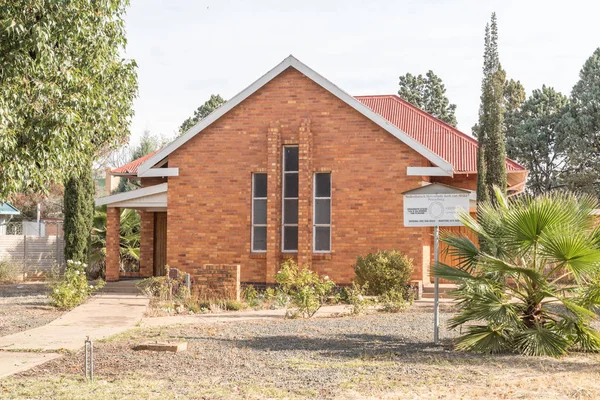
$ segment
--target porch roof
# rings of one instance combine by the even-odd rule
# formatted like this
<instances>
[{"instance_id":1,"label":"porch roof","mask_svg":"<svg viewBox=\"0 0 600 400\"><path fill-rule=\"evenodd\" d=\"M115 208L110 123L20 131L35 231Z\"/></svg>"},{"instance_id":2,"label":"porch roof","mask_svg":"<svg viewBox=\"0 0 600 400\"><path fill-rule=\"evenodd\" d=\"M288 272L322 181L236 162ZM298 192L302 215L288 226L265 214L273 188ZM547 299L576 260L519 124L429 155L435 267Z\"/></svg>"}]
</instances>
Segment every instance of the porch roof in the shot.
<instances>
[{"instance_id":1,"label":"porch roof","mask_svg":"<svg viewBox=\"0 0 600 400\"><path fill-rule=\"evenodd\" d=\"M0 202L0 215L19 215L20 211L15 207L11 204L7 202Z\"/></svg>"},{"instance_id":2,"label":"porch roof","mask_svg":"<svg viewBox=\"0 0 600 400\"><path fill-rule=\"evenodd\" d=\"M96 206L108 205L106 207L115 207L137 209L144 209L156 211L165 211L167 207L167 198L168 182L156 185L150 186L131 191L98 198L95 199Z\"/></svg>"}]
</instances>

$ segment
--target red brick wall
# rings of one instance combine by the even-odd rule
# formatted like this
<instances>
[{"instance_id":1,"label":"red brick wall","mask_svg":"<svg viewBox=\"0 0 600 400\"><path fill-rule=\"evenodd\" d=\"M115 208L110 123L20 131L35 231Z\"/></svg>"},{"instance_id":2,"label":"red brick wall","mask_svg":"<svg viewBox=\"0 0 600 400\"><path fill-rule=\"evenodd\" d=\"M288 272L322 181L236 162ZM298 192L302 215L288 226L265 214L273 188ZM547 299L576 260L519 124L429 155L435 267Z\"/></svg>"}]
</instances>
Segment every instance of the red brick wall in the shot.
<instances>
[{"instance_id":1,"label":"red brick wall","mask_svg":"<svg viewBox=\"0 0 600 400\"><path fill-rule=\"evenodd\" d=\"M169 177L168 206L168 265L188 271L205 264L241 264L241 282L270 282L282 258L280 238L281 182L281 145L300 145L300 210L299 259L339 283L349 283L354 275L352 266L357 256L381 249L398 249L407 253L415 262L414 279L422 279L423 244L427 243L431 228L403 228L402 192L421 185L423 178L406 176L406 166L430 166L429 162L409 147L297 71L288 69L169 156L169 167L179 167L179 177ZM325 171L332 173L332 254L312 255L312 172ZM268 171L268 241L266 253L254 254L250 253L251 207L251 173Z\"/></svg>"},{"instance_id":2,"label":"red brick wall","mask_svg":"<svg viewBox=\"0 0 600 400\"><path fill-rule=\"evenodd\" d=\"M107 210L107 220L106 243L106 281L119 281L120 259L120 208L108 207Z\"/></svg>"},{"instance_id":3,"label":"red brick wall","mask_svg":"<svg viewBox=\"0 0 600 400\"><path fill-rule=\"evenodd\" d=\"M140 277L149 277L153 276L154 268L154 212L140 211L140 264L139 273Z\"/></svg>"},{"instance_id":4,"label":"red brick wall","mask_svg":"<svg viewBox=\"0 0 600 400\"><path fill-rule=\"evenodd\" d=\"M207 264L193 269L190 274L192 277L192 291L202 299L223 299L240 300L240 265L230 264Z\"/></svg>"}]
</instances>

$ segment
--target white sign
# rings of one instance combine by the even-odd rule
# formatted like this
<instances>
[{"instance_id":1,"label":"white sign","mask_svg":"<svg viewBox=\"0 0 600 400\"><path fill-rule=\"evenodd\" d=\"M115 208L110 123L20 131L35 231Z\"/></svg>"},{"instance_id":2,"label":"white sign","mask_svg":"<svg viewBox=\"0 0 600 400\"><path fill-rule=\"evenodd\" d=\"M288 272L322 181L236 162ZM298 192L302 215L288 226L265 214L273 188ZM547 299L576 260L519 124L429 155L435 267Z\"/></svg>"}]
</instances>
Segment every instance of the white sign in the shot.
<instances>
[{"instance_id":1,"label":"white sign","mask_svg":"<svg viewBox=\"0 0 600 400\"><path fill-rule=\"evenodd\" d=\"M410 194L408 193L404 195L404 226L410 227L449 226L462 226L462 223L458 220L459 210L469 210L469 193L442 194Z\"/></svg>"}]
</instances>

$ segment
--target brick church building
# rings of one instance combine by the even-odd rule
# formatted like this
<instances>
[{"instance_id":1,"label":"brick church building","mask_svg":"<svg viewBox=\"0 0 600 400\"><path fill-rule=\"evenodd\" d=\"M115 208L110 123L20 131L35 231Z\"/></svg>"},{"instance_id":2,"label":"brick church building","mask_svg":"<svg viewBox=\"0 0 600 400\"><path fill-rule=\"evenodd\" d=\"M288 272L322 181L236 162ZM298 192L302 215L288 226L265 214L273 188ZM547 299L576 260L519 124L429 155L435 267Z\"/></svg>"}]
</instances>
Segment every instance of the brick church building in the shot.
<instances>
[{"instance_id":1,"label":"brick church building","mask_svg":"<svg viewBox=\"0 0 600 400\"><path fill-rule=\"evenodd\" d=\"M413 279L428 282L432 253L432 228L407 228L403 226L403 192L434 182L474 191L476 187L476 140L426 113L395 95L351 96L294 57L290 56L161 150L113 171L114 175L135 176L141 180L143 188L97 199L96 204L108 206L106 272L108 280L119 280L119 215L121 207L141 210L140 276L164 275L165 265L189 271L206 264L239 264L241 282L270 284L283 259L290 257L341 284L352 282L355 257L379 250L402 250L415 261ZM509 194L524 190L527 171L514 161L506 159Z\"/></svg>"}]
</instances>

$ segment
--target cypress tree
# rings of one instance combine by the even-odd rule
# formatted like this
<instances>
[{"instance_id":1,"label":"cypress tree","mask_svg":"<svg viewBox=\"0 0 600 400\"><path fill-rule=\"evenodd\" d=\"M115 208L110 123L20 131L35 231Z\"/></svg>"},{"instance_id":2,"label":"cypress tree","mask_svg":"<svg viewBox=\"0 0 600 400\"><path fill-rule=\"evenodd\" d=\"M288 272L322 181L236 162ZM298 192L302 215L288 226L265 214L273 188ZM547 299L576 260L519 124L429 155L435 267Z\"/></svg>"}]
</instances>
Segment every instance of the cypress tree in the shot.
<instances>
[{"instance_id":1,"label":"cypress tree","mask_svg":"<svg viewBox=\"0 0 600 400\"><path fill-rule=\"evenodd\" d=\"M479 113L479 121L474 129L479 141L479 145L477 157L478 176L477 191L477 201L483 201L493 198L493 188L496 186L506 192L507 181L506 176L506 157L504 123L504 91L506 75L501 66L498 54L498 35L496 15L492 13L491 24L486 25L485 36L485 44L481 103Z\"/></svg>"},{"instance_id":2,"label":"cypress tree","mask_svg":"<svg viewBox=\"0 0 600 400\"><path fill-rule=\"evenodd\" d=\"M479 118L478 122L473 128L473 135L478 138L477 161L477 186L476 190L477 200L478 203L489 200L486 182L486 174L487 166L485 158L485 150L487 139L487 131L485 126L486 120L484 112L484 94L486 90L487 78L489 74L489 60L490 36L489 25L486 25L485 29L484 50L484 59L483 72L482 89L481 102L479 110Z\"/></svg>"},{"instance_id":3,"label":"cypress tree","mask_svg":"<svg viewBox=\"0 0 600 400\"><path fill-rule=\"evenodd\" d=\"M92 173L92 164L90 159L82 170L80 174L71 176L67 181L65 185L64 196L64 221L65 259L70 260L84 262L88 262L88 252L91 239L91 232L93 220L94 208L94 185Z\"/></svg>"}]
</instances>

